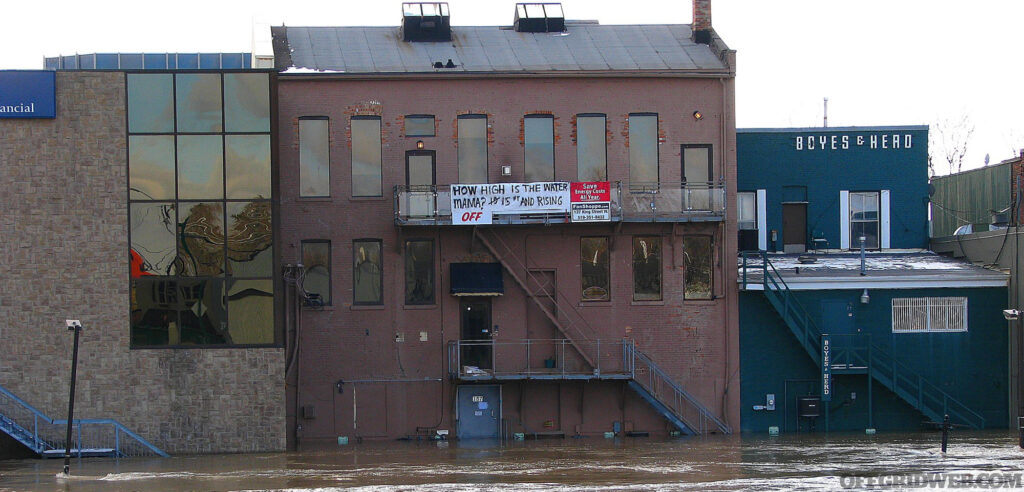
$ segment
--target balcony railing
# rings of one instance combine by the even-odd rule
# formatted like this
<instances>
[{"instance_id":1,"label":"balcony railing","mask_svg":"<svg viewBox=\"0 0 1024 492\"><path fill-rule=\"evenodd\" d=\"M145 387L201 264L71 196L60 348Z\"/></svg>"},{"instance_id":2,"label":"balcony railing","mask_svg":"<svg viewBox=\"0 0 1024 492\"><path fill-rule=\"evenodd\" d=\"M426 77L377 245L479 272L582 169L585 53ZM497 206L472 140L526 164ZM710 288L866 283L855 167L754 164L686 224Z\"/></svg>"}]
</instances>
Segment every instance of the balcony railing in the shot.
<instances>
[{"instance_id":1,"label":"balcony railing","mask_svg":"<svg viewBox=\"0 0 1024 492\"><path fill-rule=\"evenodd\" d=\"M507 341L449 341L449 375L453 378L465 380L569 379L631 379L633 371L633 363L630 352L625 347L633 342L626 340L597 340L575 343L566 339L526 339ZM580 351L584 351L594 363L593 367L588 364Z\"/></svg>"},{"instance_id":2,"label":"balcony railing","mask_svg":"<svg viewBox=\"0 0 1024 492\"><path fill-rule=\"evenodd\" d=\"M652 183L612 182L610 188L610 222L644 222L717 221L724 220L726 211L726 193L724 182L691 183L669 182ZM394 207L396 225L452 225L450 185L425 185L413 186L399 185L394 187ZM571 223L570 212L542 213L493 214L492 224L538 224Z\"/></svg>"}]
</instances>

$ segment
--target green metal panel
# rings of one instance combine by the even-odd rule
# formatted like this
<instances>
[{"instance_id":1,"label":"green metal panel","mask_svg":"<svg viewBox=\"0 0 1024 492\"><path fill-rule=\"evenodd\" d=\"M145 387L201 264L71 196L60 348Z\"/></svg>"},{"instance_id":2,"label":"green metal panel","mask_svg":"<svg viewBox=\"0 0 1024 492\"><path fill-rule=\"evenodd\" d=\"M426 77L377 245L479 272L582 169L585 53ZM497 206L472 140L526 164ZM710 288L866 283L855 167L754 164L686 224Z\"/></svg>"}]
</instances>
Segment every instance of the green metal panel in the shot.
<instances>
[{"instance_id":1,"label":"green metal panel","mask_svg":"<svg viewBox=\"0 0 1024 492\"><path fill-rule=\"evenodd\" d=\"M975 231L986 230L991 218L992 211L1000 211L1010 206L1010 193L1011 189L1010 176L1011 169L1009 163L1004 163L951 175L933 177L930 182L934 188L934 193L931 198L932 228L932 237L951 236L958 226L970 223L976 225Z\"/></svg>"}]
</instances>

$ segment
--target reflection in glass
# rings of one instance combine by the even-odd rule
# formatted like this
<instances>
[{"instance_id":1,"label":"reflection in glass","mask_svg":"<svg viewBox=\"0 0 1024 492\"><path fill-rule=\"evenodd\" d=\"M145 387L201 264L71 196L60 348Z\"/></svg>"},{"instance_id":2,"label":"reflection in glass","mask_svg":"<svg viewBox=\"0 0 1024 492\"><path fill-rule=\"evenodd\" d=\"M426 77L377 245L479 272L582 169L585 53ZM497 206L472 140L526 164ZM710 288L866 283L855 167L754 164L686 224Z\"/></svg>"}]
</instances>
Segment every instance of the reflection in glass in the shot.
<instances>
[{"instance_id":1,"label":"reflection in glass","mask_svg":"<svg viewBox=\"0 0 1024 492\"><path fill-rule=\"evenodd\" d=\"M553 118L549 115L528 115L524 120L525 164L525 182L531 182L554 181L554 152L553 129Z\"/></svg>"},{"instance_id":2,"label":"reflection in glass","mask_svg":"<svg viewBox=\"0 0 1024 492\"><path fill-rule=\"evenodd\" d=\"M380 240L359 240L353 242L353 264L354 304L382 304L382 279L381 244Z\"/></svg>"},{"instance_id":3,"label":"reflection in glass","mask_svg":"<svg viewBox=\"0 0 1024 492\"><path fill-rule=\"evenodd\" d=\"M851 246L855 249L860 247L860 237L865 237L864 245L866 249L879 249L879 192L851 192L849 196L850 204L850 220Z\"/></svg>"},{"instance_id":4,"label":"reflection in glass","mask_svg":"<svg viewBox=\"0 0 1024 492\"><path fill-rule=\"evenodd\" d=\"M661 240L659 236L633 237L633 256L634 300L639 301L662 300L662 277Z\"/></svg>"},{"instance_id":5,"label":"reflection in glass","mask_svg":"<svg viewBox=\"0 0 1024 492\"><path fill-rule=\"evenodd\" d=\"M182 280L164 277L143 277L131 281L131 342L133 346L148 346L194 344L218 344L231 343L227 332L226 313L224 303L223 279L204 279Z\"/></svg>"},{"instance_id":6,"label":"reflection in glass","mask_svg":"<svg viewBox=\"0 0 1024 492\"><path fill-rule=\"evenodd\" d=\"M226 135L225 140L225 178L227 199L235 199L271 198L270 135Z\"/></svg>"},{"instance_id":7,"label":"reflection in glass","mask_svg":"<svg viewBox=\"0 0 1024 492\"><path fill-rule=\"evenodd\" d=\"M228 339L235 344L270 344L274 342L274 313L273 280L268 279L252 280L228 279L227 299L229 316L228 331Z\"/></svg>"},{"instance_id":8,"label":"reflection in glass","mask_svg":"<svg viewBox=\"0 0 1024 492\"><path fill-rule=\"evenodd\" d=\"M606 119L604 115L594 115L592 116L578 116L576 120L578 173L578 180L583 182L592 181L607 181L606 148Z\"/></svg>"},{"instance_id":9,"label":"reflection in glass","mask_svg":"<svg viewBox=\"0 0 1024 492\"><path fill-rule=\"evenodd\" d=\"M432 116L422 115L424 116L407 116L404 118L405 130L405 136L409 137L418 136L423 136L427 137L435 135L435 128L434 117Z\"/></svg>"},{"instance_id":10,"label":"reflection in glass","mask_svg":"<svg viewBox=\"0 0 1024 492\"><path fill-rule=\"evenodd\" d=\"M697 210L710 210L711 202L710 187L712 183L711 168L711 150L710 146L699 145L701 146L684 146L682 150L683 156L683 178L686 185L686 208Z\"/></svg>"},{"instance_id":11,"label":"reflection in glass","mask_svg":"<svg viewBox=\"0 0 1024 492\"><path fill-rule=\"evenodd\" d=\"M175 256L175 206L171 203L131 203L130 207L131 259L135 264L131 270L140 275L168 275L172 273L172 266Z\"/></svg>"},{"instance_id":12,"label":"reflection in glass","mask_svg":"<svg viewBox=\"0 0 1024 492\"><path fill-rule=\"evenodd\" d=\"M181 203L178 228L178 247L177 274L184 276L212 276L224 274L224 226L223 221L224 207L223 202L211 202L209 203Z\"/></svg>"},{"instance_id":13,"label":"reflection in glass","mask_svg":"<svg viewBox=\"0 0 1024 492\"><path fill-rule=\"evenodd\" d=\"M635 183L654 183L659 181L658 164L658 115L650 115L630 114L628 121L628 137L630 168L629 181Z\"/></svg>"},{"instance_id":14,"label":"reflection in glass","mask_svg":"<svg viewBox=\"0 0 1024 492\"><path fill-rule=\"evenodd\" d=\"M129 137L129 153L130 193L129 198L135 200L173 200L175 196L175 150L174 137L170 135L135 135Z\"/></svg>"},{"instance_id":15,"label":"reflection in glass","mask_svg":"<svg viewBox=\"0 0 1024 492\"><path fill-rule=\"evenodd\" d=\"M218 135L179 135L177 142L178 166L178 199L223 199L223 160L222 137Z\"/></svg>"},{"instance_id":16,"label":"reflection in glass","mask_svg":"<svg viewBox=\"0 0 1024 492\"><path fill-rule=\"evenodd\" d=\"M269 277L273 275L273 242L271 204L268 200L257 202L227 202L227 243L228 273L234 276L257 277Z\"/></svg>"},{"instance_id":17,"label":"reflection in glass","mask_svg":"<svg viewBox=\"0 0 1024 492\"><path fill-rule=\"evenodd\" d=\"M270 126L269 75L264 73L225 73L224 78L224 106L225 132L270 132Z\"/></svg>"},{"instance_id":18,"label":"reflection in glass","mask_svg":"<svg viewBox=\"0 0 1024 492\"><path fill-rule=\"evenodd\" d=\"M307 293L319 295L325 305L331 305L330 246L330 241L303 241L301 245L302 251L302 262L305 269L303 279L302 287Z\"/></svg>"},{"instance_id":19,"label":"reflection in glass","mask_svg":"<svg viewBox=\"0 0 1024 492\"><path fill-rule=\"evenodd\" d=\"M411 240L406 242L405 257L405 303L410 305L421 304L433 304L435 300L434 290L434 256L432 240Z\"/></svg>"},{"instance_id":20,"label":"reflection in glass","mask_svg":"<svg viewBox=\"0 0 1024 492\"><path fill-rule=\"evenodd\" d=\"M757 228L756 200L756 196L755 192L737 192L737 206L738 228L741 230L749 230Z\"/></svg>"},{"instance_id":21,"label":"reflection in glass","mask_svg":"<svg viewBox=\"0 0 1024 492\"><path fill-rule=\"evenodd\" d=\"M351 118L352 152L352 196L381 196L381 126L379 117Z\"/></svg>"},{"instance_id":22,"label":"reflection in glass","mask_svg":"<svg viewBox=\"0 0 1024 492\"><path fill-rule=\"evenodd\" d=\"M127 74L128 105L128 131L134 133L168 133L174 130L174 118L172 92L172 74Z\"/></svg>"},{"instance_id":23,"label":"reflection in glass","mask_svg":"<svg viewBox=\"0 0 1024 492\"><path fill-rule=\"evenodd\" d=\"M211 279L178 279L181 308L178 312L178 332L170 331L170 344L196 345L223 344L236 343L231 339L228 329L224 290L224 280L220 278ZM179 339L175 340L176 333Z\"/></svg>"},{"instance_id":24,"label":"reflection in glass","mask_svg":"<svg viewBox=\"0 0 1024 492\"><path fill-rule=\"evenodd\" d=\"M712 299L712 240L711 236L683 236L682 249L686 278L685 282L684 299Z\"/></svg>"},{"instance_id":25,"label":"reflection in glass","mask_svg":"<svg viewBox=\"0 0 1024 492\"><path fill-rule=\"evenodd\" d=\"M325 118L299 119L299 174L300 196L309 197L325 197L330 195L329 142L329 120Z\"/></svg>"},{"instance_id":26,"label":"reflection in glass","mask_svg":"<svg viewBox=\"0 0 1024 492\"><path fill-rule=\"evenodd\" d=\"M220 74L188 74L178 73L176 77L176 102L177 132L220 132L222 128L221 95Z\"/></svg>"},{"instance_id":27,"label":"reflection in glass","mask_svg":"<svg viewBox=\"0 0 1024 492\"><path fill-rule=\"evenodd\" d=\"M581 276L582 300L586 301L599 300L609 300L610 294L609 254L607 237L582 237L581 242Z\"/></svg>"},{"instance_id":28,"label":"reflection in glass","mask_svg":"<svg viewBox=\"0 0 1024 492\"><path fill-rule=\"evenodd\" d=\"M459 183L470 184L488 182L487 171L487 119L485 115L461 115L458 119L458 151Z\"/></svg>"}]
</instances>

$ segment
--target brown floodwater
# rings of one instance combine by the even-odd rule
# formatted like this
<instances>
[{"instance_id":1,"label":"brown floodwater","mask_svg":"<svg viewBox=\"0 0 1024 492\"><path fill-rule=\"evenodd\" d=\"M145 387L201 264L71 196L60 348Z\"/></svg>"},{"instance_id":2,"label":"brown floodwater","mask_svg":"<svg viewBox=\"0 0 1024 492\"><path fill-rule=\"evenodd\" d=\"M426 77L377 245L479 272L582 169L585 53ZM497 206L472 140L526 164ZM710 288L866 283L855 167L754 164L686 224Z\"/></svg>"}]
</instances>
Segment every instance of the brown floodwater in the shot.
<instances>
[{"instance_id":1,"label":"brown floodwater","mask_svg":"<svg viewBox=\"0 0 1024 492\"><path fill-rule=\"evenodd\" d=\"M303 449L297 452L242 455L177 456L166 459L73 459L70 479L57 479L64 460L0 460L0 491L183 491L290 490L435 491L546 490L569 491L612 490L817 490L847 487L893 489L919 486L1024 488L1024 455L1013 432L976 432L959 430L951 434L948 452L940 453L940 432L885 434L792 434L775 437L761 436L657 439L645 438L592 438L505 442L378 442Z\"/></svg>"}]
</instances>

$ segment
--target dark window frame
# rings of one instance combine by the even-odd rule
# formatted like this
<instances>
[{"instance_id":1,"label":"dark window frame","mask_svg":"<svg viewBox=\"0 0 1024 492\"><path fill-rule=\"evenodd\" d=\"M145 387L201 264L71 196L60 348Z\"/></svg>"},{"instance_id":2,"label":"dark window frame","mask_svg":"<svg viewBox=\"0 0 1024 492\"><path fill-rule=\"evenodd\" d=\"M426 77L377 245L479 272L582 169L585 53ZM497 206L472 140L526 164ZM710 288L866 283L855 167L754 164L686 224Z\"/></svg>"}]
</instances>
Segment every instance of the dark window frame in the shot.
<instances>
[{"instance_id":1,"label":"dark window frame","mask_svg":"<svg viewBox=\"0 0 1024 492\"><path fill-rule=\"evenodd\" d=\"M350 191L352 198L378 198L383 197L383 178L384 144L383 131L384 133L383 117L378 115L352 115L349 119L349 161L351 189ZM355 194L355 185L356 179L354 161L356 147L354 138L351 131L354 121L372 121L370 120L378 121L378 139L380 143L380 160L377 164L377 169L379 180L379 189L376 194L370 195L359 195Z\"/></svg>"},{"instance_id":2,"label":"dark window frame","mask_svg":"<svg viewBox=\"0 0 1024 492\"><path fill-rule=\"evenodd\" d=\"M708 152L707 172L708 180L706 183L710 186L714 183L715 177L713 165L714 160L713 155L713 144L680 144L680 161L682 182L685 186L688 182L686 175L686 158L685 160L686 149L693 149L706 148ZM705 182L697 182L701 184Z\"/></svg>"},{"instance_id":3,"label":"dark window frame","mask_svg":"<svg viewBox=\"0 0 1024 492\"><path fill-rule=\"evenodd\" d=\"M327 239L304 239L300 241L300 254L305 262L305 256L304 245L311 244L326 243L327 247L327 284L328 296L325 301L321 295L321 300L324 306L329 306L333 305L334 296L333 293L333 246L331 240ZM308 265L303 264L303 277L308 273ZM302 290L306 291L304 285Z\"/></svg>"},{"instance_id":4,"label":"dark window frame","mask_svg":"<svg viewBox=\"0 0 1024 492\"><path fill-rule=\"evenodd\" d=\"M684 270L683 289L682 296L684 301L706 301L716 299L715 290L715 249L715 236L712 234L689 234L682 237L683 251L683 261L685 266ZM686 260L685 240L689 238L706 238L708 242L708 257L707 261L708 269L708 295L699 297L687 297L687 287L690 281L690 270Z\"/></svg>"},{"instance_id":5,"label":"dark window frame","mask_svg":"<svg viewBox=\"0 0 1024 492\"><path fill-rule=\"evenodd\" d=\"M850 250L858 250L860 247L858 236L854 236L854 223L861 223L866 224L871 223L875 224L876 230L875 238L877 243L873 245L869 244L865 245L865 249L875 251L881 250L882 237L881 222L882 224L881 207L881 190L848 190L848 214L847 223L850 233ZM870 194L874 196L876 218L872 220L862 219L854 219L854 212L853 201L854 195L865 195Z\"/></svg>"},{"instance_id":6,"label":"dark window frame","mask_svg":"<svg viewBox=\"0 0 1024 492\"><path fill-rule=\"evenodd\" d=\"M523 144L524 152L523 156L524 174L524 181L529 182L545 182L543 181L531 181L526 175L530 166L527 158L527 154L526 150L529 145L527 141L527 130L526 132L527 121L532 119L536 120L545 119L550 121L551 129L551 148L550 146L551 166L550 181L556 181L556 171L557 167L555 145L555 134L554 115L547 113L529 113L523 115L522 121L523 129Z\"/></svg>"},{"instance_id":7,"label":"dark window frame","mask_svg":"<svg viewBox=\"0 0 1024 492\"><path fill-rule=\"evenodd\" d=\"M437 273L436 268L437 250L435 238L417 237L405 239L403 246L404 271L405 277L403 277L404 291L404 304L412 306L437 305ZM431 257L429 274L430 276L430 299L420 302L411 302L408 288L409 258L409 244L414 242L422 243L427 242L430 244L430 253Z\"/></svg>"},{"instance_id":8,"label":"dark window frame","mask_svg":"<svg viewBox=\"0 0 1024 492\"><path fill-rule=\"evenodd\" d=\"M627 135L630 147L633 145L632 136L632 117L655 117L655 132L654 139L655 159L656 183L660 183L660 179L661 175L660 170L660 117L658 112L632 112L627 115L627 127L628 125ZM630 172L629 181L630 183L634 182L631 173L633 166L631 160L628 160L628 168ZM627 156L628 159L628 151Z\"/></svg>"},{"instance_id":9,"label":"dark window frame","mask_svg":"<svg viewBox=\"0 0 1024 492\"><path fill-rule=\"evenodd\" d=\"M608 181L608 140L607 136L608 126L608 118L606 113L577 113L575 121L576 126L577 166L577 180L584 181L580 176L580 159L579 142L580 138L579 123L579 118L595 118L599 117L604 119L604 126L601 135L604 153L603 159L604 167L604 181Z\"/></svg>"},{"instance_id":10,"label":"dark window frame","mask_svg":"<svg viewBox=\"0 0 1024 492\"><path fill-rule=\"evenodd\" d=\"M298 196L301 198L331 198L331 147L330 143L331 121L330 117L322 115L311 115L309 116L302 116L298 117L298 138L299 158L297 159L300 172L299 177L299 192ZM328 173L327 180L327 195L302 195L301 171L302 161L301 163L302 133L301 128L303 120L319 120L327 121L327 141L326 145L327 153L327 169Z\"/></svg>"},{"instance_id":11,"label":"dark window frame","mask_svg":"<svg viewBox=\"0 0 1024 492\"><path fill-rule=\"evenodd\" d=\"M379 306L384 304L384 256L383 239L379 238L356 238L351 241L352 247L352 269L353 305L358 306ZM357 282L356 273L357 268L355 262L357 251L357 245L364 243L376 243L380 255L377 275L379 283L379 301L356 301Z\"/></svg>"},{"instance_id":12,"label":"dark window frame","mask_svg":"<svg viewBox=\"0 0 1024 492\"><path fill-rule=\"evenodd\" d=\"M456 126L457 134L456 143L461 150L462 145L458 145L462 135L459 125L459 121L465 119L484 119L484 133L483 137L484 147L484 183L479 184L489 183L490 179L489 175L490 165L489 159L490 155L489 148L489 115L481 113L458 114L456 120ZM462 177L462 164L458 149L456 153L457 167L457 179L459 184L478 184L464 181Z\"/></svg>"},{"instance_id":13,"label":"dark window frame","mask_svg":"<svg viewBox=\"0 0 1024 492\"><path fill-rule=\"evenodd\" d=\"M612 283L611 272L611 240L610 236L580 236L580 285L581 289L580 294L580 300L587 303L594 302L611 302L611 296ZM586 260L583 256L583 241L590 239L599 239L604 241L604 250L608 260L604 264L604 272L606 279L606 285L602 287L606 290L602 298L588 298L585 292L596 286L584 286L583 283L585 276L583 269ZM592 266L597 269L597 264Z\"/></svg>"},{"instance_id":14,"label":"dark window frame","mask_svg":"<svg viewBox=\"0 0 1024 492\"><path fill-rule=\"evenodd\" d=\"M664 240L661 235L653 234L647 235L639 234L632 236L631 245L631 253L632 259L631 264L633 276L633 301L637 302L654 301L664 301L664 269L665 265L664 260ZM658 248L656 257L657 261L657 297L643 297L644 295L638 291L638 273L637 252L638 240L646 240L656 240Z\"/></svg>"},{"instance_id":15,"label":"dark window frame","mask_svg":"<svg viewBox=\"0 0 1024 492\"><path fill-rule=\"evenodd\" d=\"M417 137L435 137L437 133L437 123L436 116L431 114L409 114L404 116L403 121L403 133L406 138ZM430 134L409 133L407 122L410 118L417 119L423 119L430 118L432 130Z\"/></svg>"}]
</instances>

